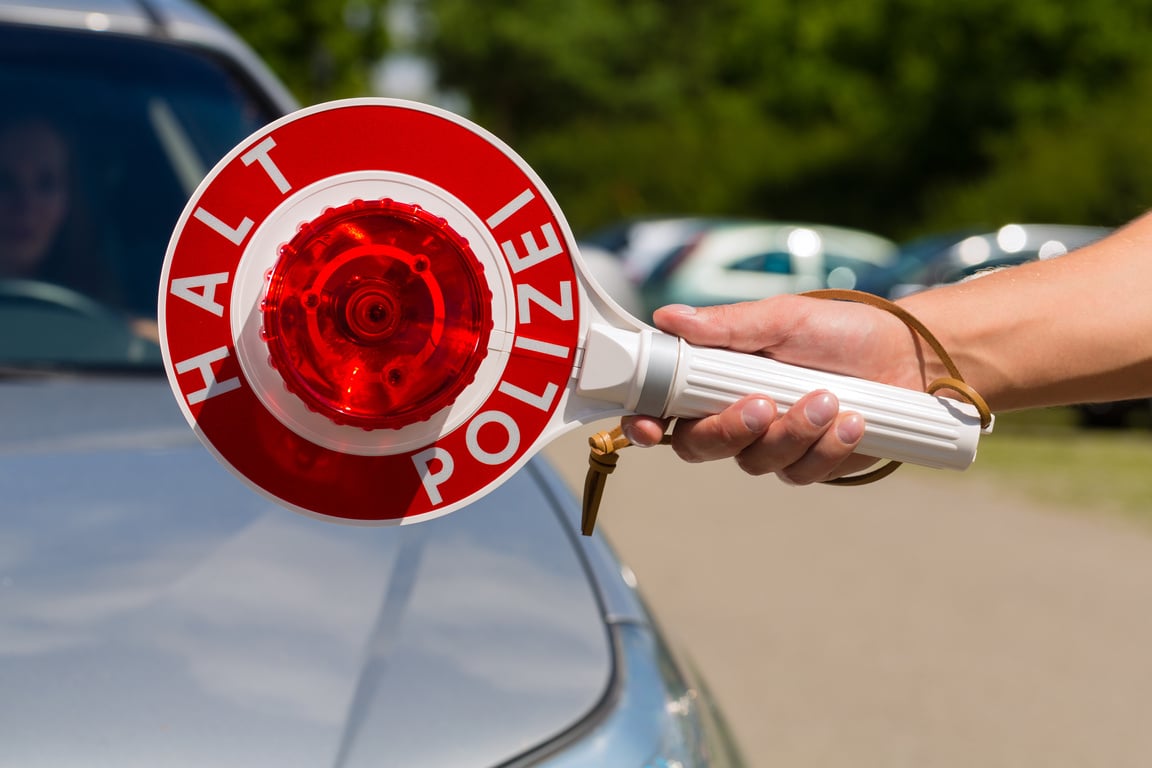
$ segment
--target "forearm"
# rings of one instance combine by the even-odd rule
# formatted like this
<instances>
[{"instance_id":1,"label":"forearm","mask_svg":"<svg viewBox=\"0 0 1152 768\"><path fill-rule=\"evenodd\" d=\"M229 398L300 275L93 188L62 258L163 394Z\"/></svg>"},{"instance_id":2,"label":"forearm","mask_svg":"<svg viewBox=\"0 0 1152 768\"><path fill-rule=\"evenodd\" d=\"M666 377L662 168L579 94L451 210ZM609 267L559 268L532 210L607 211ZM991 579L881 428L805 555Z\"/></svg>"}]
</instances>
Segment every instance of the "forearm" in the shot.
<instances>
[{"instance_id":1,"label":"forearm","mask_svg":"<svg viewBox=\"0 0 1152 768\"><path fill-rule=\"evenodd\" d=\"M1144 216L1101 242L1062 257L1023 265L966 282L907 297L900 302L938 336L968 381L997 410L1127 398L1152 395L1152 299L1145 295L1152 283L1152 216ZM946 374L929 349L923 353L928 381Z\"/></svg>"}]
</instances>

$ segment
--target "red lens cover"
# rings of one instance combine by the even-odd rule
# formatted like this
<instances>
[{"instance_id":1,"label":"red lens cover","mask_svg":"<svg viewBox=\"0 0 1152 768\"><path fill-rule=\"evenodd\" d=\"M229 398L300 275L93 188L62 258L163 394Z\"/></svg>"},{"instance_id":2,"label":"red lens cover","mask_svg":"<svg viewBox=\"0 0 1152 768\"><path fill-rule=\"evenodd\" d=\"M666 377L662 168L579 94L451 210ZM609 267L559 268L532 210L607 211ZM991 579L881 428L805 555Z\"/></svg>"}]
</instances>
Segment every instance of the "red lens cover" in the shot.
<instances>
[{"instance_id":1,"label":"red lens cover","mask_svg":"<svg viewBox=\"0 0 1152 768\"><path fill-rule=\"evenodd\" d=\"M443 220L417 206L386 199L354 202L327 211L303 226L282 250L269 278L268 291L262 306L263 337L269 348L270 360L289 389L309 407L336 423L370 429L395 429L428 419L452 403L472 381L485 355L492 326L491 295L480 263L467 242Z\"/></svg>"}]
</instances>

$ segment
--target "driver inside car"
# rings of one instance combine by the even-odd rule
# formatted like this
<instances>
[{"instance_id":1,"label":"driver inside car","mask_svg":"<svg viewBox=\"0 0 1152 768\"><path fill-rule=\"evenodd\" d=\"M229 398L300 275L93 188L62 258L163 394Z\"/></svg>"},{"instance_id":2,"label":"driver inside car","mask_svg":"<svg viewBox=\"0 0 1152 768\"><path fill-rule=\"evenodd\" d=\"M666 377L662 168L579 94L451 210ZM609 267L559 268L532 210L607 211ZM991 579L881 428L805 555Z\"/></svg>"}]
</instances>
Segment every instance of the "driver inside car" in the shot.
<instances>
[{"instance_id":1,"label":"driver inside car","mask_svg":"<svg viewBox=\"0 0 1152 768\"><path fill-rule=\"evenodd\" d=\"M56 280L55 272L63 268L66 246L61 236L70 207L70 152L67 141L57 128L46 118L27 116L0 124L0 278Z\"/></svg>"},{"instance_id":2,"label":"driver inside car","mask_svg":"<svg viewBox=\"0 0 1152 768\"><path fill-rule=\"evenodd\" d=\"M85 237L86 225L83 211L73 202L81 198L73 190L75 183L70 143L62 131L48 118L34 112L0 121L0 281L25 280L64 286L110 307L120 306L116 281L97 267L103 261L91 252L92 238ZM158 341L158 329L154 318L128 317L127 321L136 337Z\"/></svg>"}]
</instances>

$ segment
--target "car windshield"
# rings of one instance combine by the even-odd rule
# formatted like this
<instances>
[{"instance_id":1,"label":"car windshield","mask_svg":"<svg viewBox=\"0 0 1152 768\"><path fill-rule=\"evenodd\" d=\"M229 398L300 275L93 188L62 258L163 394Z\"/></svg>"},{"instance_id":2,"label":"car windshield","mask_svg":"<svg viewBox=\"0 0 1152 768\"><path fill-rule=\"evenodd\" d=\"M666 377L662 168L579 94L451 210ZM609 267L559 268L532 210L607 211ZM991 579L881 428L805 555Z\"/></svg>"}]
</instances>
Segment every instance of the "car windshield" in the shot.
<instances>
[{"instance_id":1,"label":"car windshield","mask_svg":"<svg viewBox=\"0 0 1152 768\"><path fill-rule=\"evenodd\" d=\"M0 366L9 370L20 367L78 369L158 369L160 361L155 311L159 277L169 237L188 198L208 170L240 140L277 115L272 105L216 58L200 50L157 41L108 34L0 25L0 282Z\"/></svg>"}]
</instances>

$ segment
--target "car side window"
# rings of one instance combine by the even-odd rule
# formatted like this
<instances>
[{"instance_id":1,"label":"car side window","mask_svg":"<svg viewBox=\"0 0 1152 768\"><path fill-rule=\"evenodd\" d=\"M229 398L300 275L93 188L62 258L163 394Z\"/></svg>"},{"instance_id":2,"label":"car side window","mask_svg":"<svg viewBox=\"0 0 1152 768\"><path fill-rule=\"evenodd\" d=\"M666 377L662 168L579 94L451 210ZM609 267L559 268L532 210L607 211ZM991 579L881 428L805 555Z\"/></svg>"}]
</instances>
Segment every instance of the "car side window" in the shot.
<instances>
[{"instance_id":1,"label":"car side window","mask_svg":"<svg viewBox=\"0 0 1152 768\"><path fill-rule=\"evenodd\" d=\"M785 275L792 273L792 255L785 251L770 251L745 257L733 263L730 268L731 270Z\"/></svg>"},{"instance_id":2,"label":"car side window","mask_svg":"<svg viewBox=\"0 0 1152 768\"><path fill-rule=\"evenodd\" d=\"M0 306L21 324L39 329L43 338L37 354L63 365L87 353L84 344L69 342L65 317L119 317L145 341L155 341L156 292L168 239L189 196L213 164L247 134L278 116L274 106L224 61L197 48L160 40L52 29L0 27L0 140L0 283ZM0 360L9 360L13 344L0 344ZM49 349L49 337L62 342Z\"/></svg>"}]
</instances>

